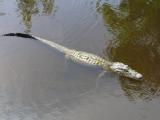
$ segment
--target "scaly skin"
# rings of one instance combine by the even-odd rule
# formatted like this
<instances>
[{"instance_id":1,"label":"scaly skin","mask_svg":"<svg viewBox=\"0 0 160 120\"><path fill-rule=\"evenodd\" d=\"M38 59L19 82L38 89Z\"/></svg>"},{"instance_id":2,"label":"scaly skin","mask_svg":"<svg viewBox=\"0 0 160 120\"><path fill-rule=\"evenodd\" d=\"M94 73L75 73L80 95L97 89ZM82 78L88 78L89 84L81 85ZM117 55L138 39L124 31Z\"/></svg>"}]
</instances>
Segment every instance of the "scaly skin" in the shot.
<instances>
[{"instance_id":1,"label":"scaly skin","mask_svg":"<svg viewBox=\"0 0 160 120\"><path fill-rule=\"evenodd\" d=\"M90 66L92 66L106 68L113 63L111 62L109 62L102 58L96 55L89 53L81 51L79 51L72 49L67 48L58 44L44 39L36 36L31 35L33 36L31 37L37 38L35 39L39 40L44 43L52 47L57 49L59 51L65 54L66 57L78 63Z\"/></svg>"},{"instance_id":2,"label":"scaly skin","mask_svg":"<svg viewBox=\"0 0 160 120\"><path fill-rule=\"evenodd\" d=\"M112 64L113 63L109 62L102 58L93 54L81 51L73 50L70 51L70 52L66 54L67 58L70 58L72 60L85 65L91 66L100 67L104 68Z\"/></svg>"},{"instance_id":3,"label":"scaly skin","mask_svg":"<svg viewBox=\"0 0 160 120\"><path fill-rule=\"evenodd\" d=\"M78 63L87 65L88 66L94 66L103 68L106 72L107 71L109 70L117 73L121 75L135 79L139 79L142 78L142 75L129 67L127 67L129 66L119 62L111 62L107 61L104 59L96 55L89 53L81 51L73 50L75 49L70 49L55 43L44 39L36 36L31 36L42 42L49 45L50 46L51 46L62 52L66 55L66 57Z\"/></svg>"},{"instance_id":4,"label":"scaly skin","mask_svg":"<svg viewBox=\"0 0 160 120\"><path fill-rule=\"evenodd\" d=\"M107 61L104 59L96 55L89 53L81 51L73 50L75 49L70 49L58 44L47 40L33 35L29 35L21 33L8 33L10 34L5 34L2 36L15 36L20 37L29 38L33 39L38 40L48 45L65 54L66 57L78 63L86 65L98 67L102 68L106 71L110 70L111 71L115 72L121 75L135 79L138 79L142 78L142 75L129 67L129 66L119 62L111 62Z\"/></svg>"}]
</instances>

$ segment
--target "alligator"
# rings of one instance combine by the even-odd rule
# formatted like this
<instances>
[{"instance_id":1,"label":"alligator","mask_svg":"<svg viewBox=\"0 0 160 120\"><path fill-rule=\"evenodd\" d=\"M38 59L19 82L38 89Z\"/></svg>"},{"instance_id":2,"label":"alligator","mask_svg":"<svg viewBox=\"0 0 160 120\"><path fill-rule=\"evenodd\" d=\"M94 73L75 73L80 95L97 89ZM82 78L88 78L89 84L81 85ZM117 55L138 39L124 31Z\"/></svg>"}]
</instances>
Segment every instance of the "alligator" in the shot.
<instances>
[{"instance_id":1,"label":"alligator","mask_svg":"<svg viewBox=\"0 0 160 120\"><path fill-rule=\"evenodd\" d=\"M8 36L19 37L28 38L32 39L37 40L50 46L63 53L65 53L64 54L66 58L76 62L82 64L89 66L93 66L102 68L105 71L111 71L119 74L120 75L130 78L135 79L140 79L144 76L138 72L132 69L132 68L125 64L120 62L114 62L108 61L94 54L82 51L79 51L74 49L70 49L68 48L51 41L41 38L37 36L23 33L9 33L7 34L3 34L3 36Z\"/></svg>"}]
</instances>

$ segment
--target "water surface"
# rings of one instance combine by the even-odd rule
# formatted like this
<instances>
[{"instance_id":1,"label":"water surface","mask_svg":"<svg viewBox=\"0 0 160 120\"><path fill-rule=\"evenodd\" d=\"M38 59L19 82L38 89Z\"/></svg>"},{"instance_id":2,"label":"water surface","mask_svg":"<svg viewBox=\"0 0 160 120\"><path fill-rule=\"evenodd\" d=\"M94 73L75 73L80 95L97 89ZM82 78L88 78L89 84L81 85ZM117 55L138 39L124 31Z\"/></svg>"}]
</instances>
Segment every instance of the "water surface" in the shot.
<instances>
[{"instance_id":1,"label":"water surface","mask_svg":"<svg viewBox=\"0 0 160 120\"><path fill-rule=\"evenodd\" d=\"M112 73L107 73L98 80L98 75L102 72L100 69L90 68L77 64L65 59L64 55L49 47L39 42L29 39L1 38L0 45L0 120L107 120L159 120L160 102L160 73L160 45L159 41L160 35L160 16L160 4L159 0L149 1L151 0L13 0L9 1L5 0L0 0L0 34L12 32L20 32L33 34L50 40L70 48L91 52L111 61L119 61L127 64L144 75L144 80L140 82L125 78Z\"/></svg>"}]
</instances>

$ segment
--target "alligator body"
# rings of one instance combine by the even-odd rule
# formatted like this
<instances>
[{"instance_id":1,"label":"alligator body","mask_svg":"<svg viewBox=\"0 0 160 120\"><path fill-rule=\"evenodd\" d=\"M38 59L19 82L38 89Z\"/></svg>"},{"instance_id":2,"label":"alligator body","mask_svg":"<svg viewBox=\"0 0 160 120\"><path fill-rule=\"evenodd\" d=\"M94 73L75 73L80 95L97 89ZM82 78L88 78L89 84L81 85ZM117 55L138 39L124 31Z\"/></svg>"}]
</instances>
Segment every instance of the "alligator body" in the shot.
<instances>
[{"instance_id":1,"label":"alligator body","mask_svg":"<svg viewBox=\"0 0 160 120\"><path fill-rule=\"evenodd\" d=\"M118 62L111 62L104 59L96 55L89 53L81 51L76 50L74 49L70 49L58 44L42 38L32 35L25 34L21 33L8 33L10 34L5 34L2 36L14 36L19 37L30 38L32 39L41 41L41 42L46 44L65 54L66 57L78 63L83 64L89 66L94 66L99 67L105 70L106 71L112 71L127 77L135 79L139 79L142 78L142 75L129 67L126 65L122 63Z\"/></svg>"}]
</instances>

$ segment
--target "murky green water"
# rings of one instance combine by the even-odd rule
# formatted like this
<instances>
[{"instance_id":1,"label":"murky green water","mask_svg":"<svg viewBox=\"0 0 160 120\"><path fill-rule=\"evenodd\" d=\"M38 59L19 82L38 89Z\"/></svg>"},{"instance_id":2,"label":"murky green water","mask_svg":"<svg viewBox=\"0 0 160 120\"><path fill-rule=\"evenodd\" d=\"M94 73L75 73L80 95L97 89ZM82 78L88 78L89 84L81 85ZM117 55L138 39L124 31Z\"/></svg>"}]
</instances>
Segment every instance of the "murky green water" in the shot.
<instances>
[{"instance_id":1,"label":"murky green water","mask_svg":"<svg viewBox=\"0 0 160 120\"><path fill-rule=\"evenodd\" d=\"M160 102L160 41L159 43L160 35L160 0L70 0L0 0L0 34L12 32L22 32L34 34L68 47L93 53L103 57L108 60L113 61L120 61L127 64L144 75L144 79L141 83L130 79L124 78L112 73L108 73L99 79L98 76L101 70L86 67L72 62L65 59L63 55L51 48L41 43L32 40L10 39L1 38L0 45L0 120L159 120Z\"/></svg>"}]
</instances>

